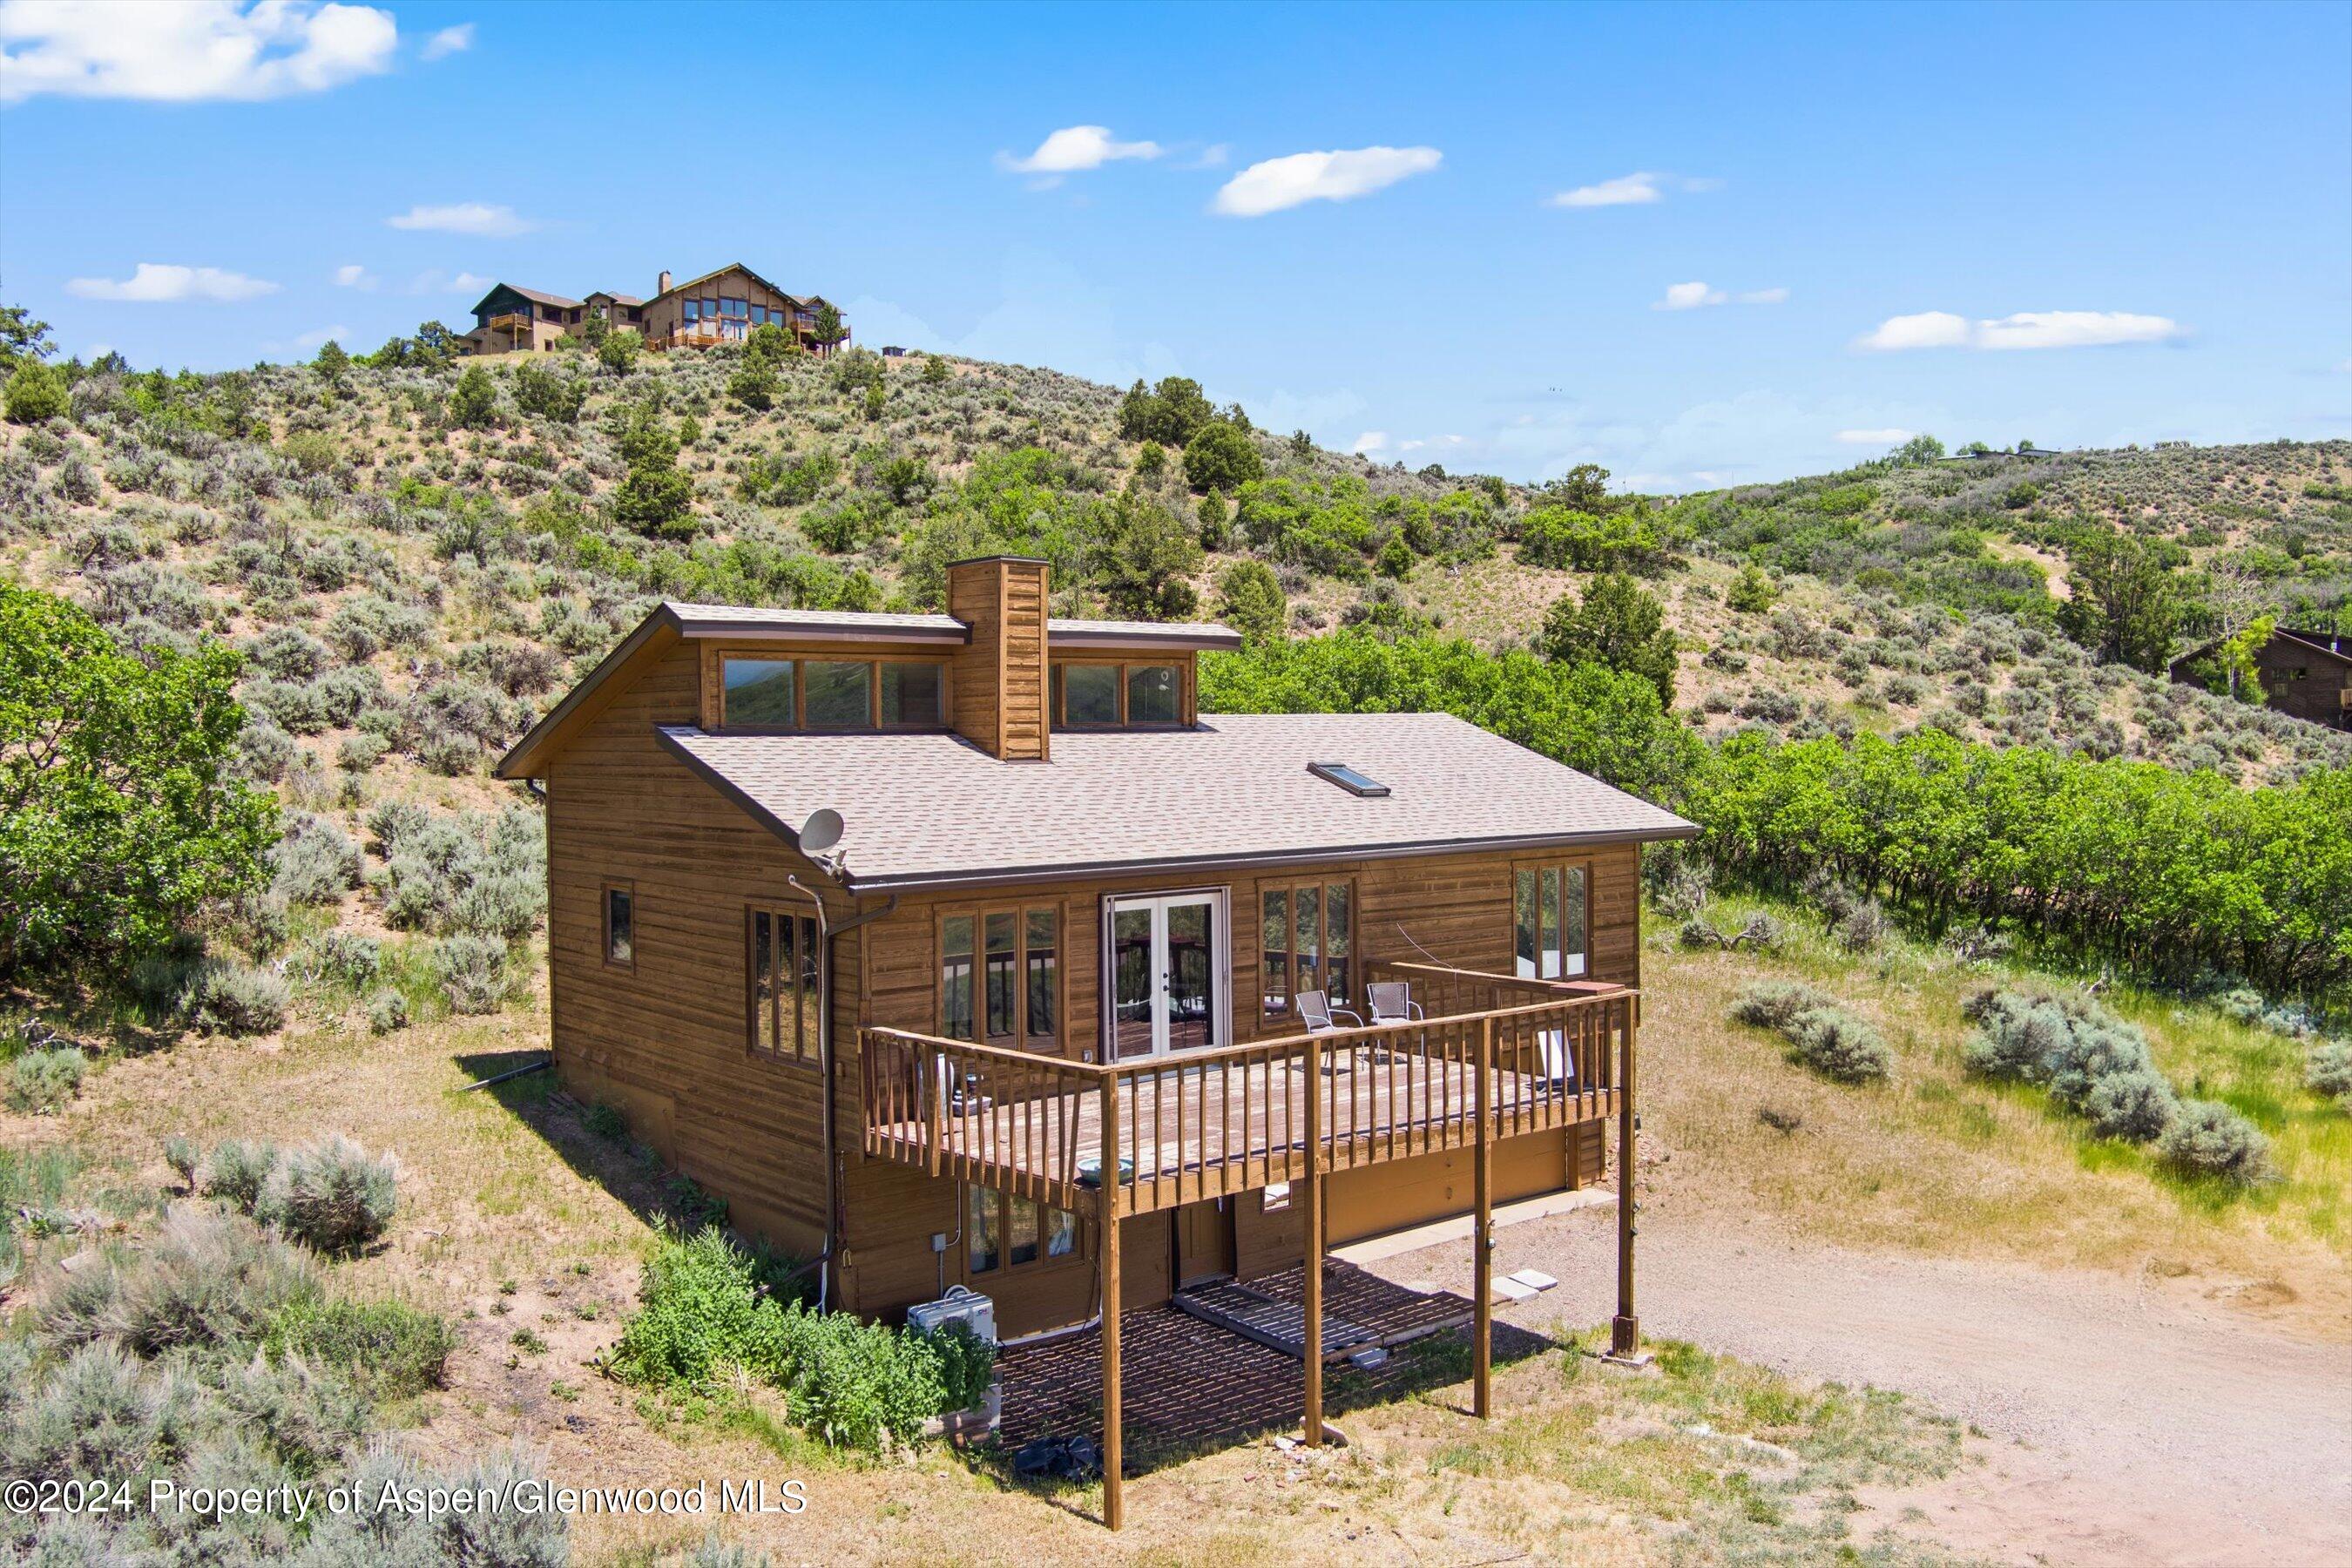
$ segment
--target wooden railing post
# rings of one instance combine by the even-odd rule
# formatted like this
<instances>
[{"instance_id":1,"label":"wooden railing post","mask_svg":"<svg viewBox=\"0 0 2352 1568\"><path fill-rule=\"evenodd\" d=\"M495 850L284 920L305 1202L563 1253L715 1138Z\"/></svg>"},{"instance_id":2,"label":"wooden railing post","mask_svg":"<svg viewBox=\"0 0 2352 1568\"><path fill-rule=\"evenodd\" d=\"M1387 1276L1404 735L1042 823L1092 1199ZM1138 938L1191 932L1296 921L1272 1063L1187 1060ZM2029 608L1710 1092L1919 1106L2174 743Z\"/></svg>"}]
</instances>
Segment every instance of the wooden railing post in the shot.
<instances>
[{"instance_id":1,"label":"wooden railing post","mask_svg":"<svg viewBox=\"0 0 2352 1568\"><path fill-rule=\"evenodd\" d=\"M1322 1133L1322 1042L1309 1038L1307 1051L1306 1125L1307 1186L1303 1218L1307 1239L1303 1284L1305 1405L1303 1440L1308 1447L1320 1447L1323 1431L1322 1287L1324 1227L1321 1150Z\"/></svg>"},{"instance_id":2,"label":"wooden railing post","mask_svg":"<svg viewBox=\"0 0 2352 1568\"><path fill-rule=\"evenodd\" d=\"M1492 1307L1492 1203L1491 1173L1492 1133L1493 1018L1482 1018L1474 1095L1475 1121L1474 1258L1474 1414L1482 1420L1491 1416Z\"/></svg>"},{"instance_id":3,"label":"wooden railing post","mask_svg":"<svg viewBox=\"0 0 2352 1568\"><path fill-rule=\"evenodd\" d=\"M914 1047L909 1050L924 1080L918 1089L929 1100L929 1173L934 1178L942 1173L945 1111L945 1075L946 1058L934 1047Z\"/></svg>"},{"instance_id":4,"label":"wooden railing post","mask_svg":"<svg viewBox=\"0 0 2352 1568\"><path fill-rule=\"evenodd\" d=\"M1619 1132L1618 1292L1617 1310L1612 1323L1611 1359L1639 1363L1647 1359L1640 1352L1638 1322L1634 1304L1635 1176L1638 1122L1635 1096L1636 1008L1627 1002L1621 1041L1621 1064L1617 1080Z\"/></svg>"},{"instance_id":5,"label":"wooden railing post","mask_svg":"<svg viewBox=\"0 0 2352 1568\"><path fill-rule=\"evenodd\" d=\"M1118 1131L1116 1113L1117 1075L1106 1070L1099 1081L1101 1141L1100 1205L1098 1261L1102 1317L1100 1346L1103 1385L1104 1435L1102 1451L1105 1524L1116 1531L1123 1525L1123 1449L1120 1352L1120 1291Z\"/></svg>"}]
</instances>

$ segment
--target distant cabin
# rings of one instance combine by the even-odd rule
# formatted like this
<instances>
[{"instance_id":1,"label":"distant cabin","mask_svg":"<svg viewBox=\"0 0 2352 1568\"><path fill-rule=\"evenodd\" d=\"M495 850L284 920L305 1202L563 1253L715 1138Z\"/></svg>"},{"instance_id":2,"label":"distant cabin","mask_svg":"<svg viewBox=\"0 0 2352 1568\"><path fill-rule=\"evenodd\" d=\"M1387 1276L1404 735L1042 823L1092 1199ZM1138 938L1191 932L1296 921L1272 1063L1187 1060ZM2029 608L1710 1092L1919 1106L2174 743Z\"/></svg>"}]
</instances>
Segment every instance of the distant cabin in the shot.
<instances>
[{"instance_id":1,"label":"distant cabin","mask_svg":"<svg viewBox=\"0 0 2352 1568\"><path fill-rule=\"evenodd\" d=\"M2324 630L2281 628L2255 653L2255 666L2266 706L2293 717L2340 730L2352 731L2352 635ZM2170 671L2174 681L2203 687L2209 684L2195 670L2220 645L2211 642L2174 662Z\"/></svg>"},{"instance_id":2,"label":"distant cabin","mask_svg":"<svg viewBox=\"0 0 2352 1568\"><path fill-rule=\"evenodd\" d=\"M656 294L649 298L597 290L580 300L503 282L496 283L472 309L476 326L458 340L470 354L551 351L568 337L583 336L593 320L610 329L638 331L648 349L700 348L746 341L752 331L772 323L790 332L803 347L822 355L849 341L847 319L842 318L839 343L819 342L817 320L829 302L820 296L793 297L739 262L676 284L667 270L658 276Z\"/></svg>"}]
</instances>

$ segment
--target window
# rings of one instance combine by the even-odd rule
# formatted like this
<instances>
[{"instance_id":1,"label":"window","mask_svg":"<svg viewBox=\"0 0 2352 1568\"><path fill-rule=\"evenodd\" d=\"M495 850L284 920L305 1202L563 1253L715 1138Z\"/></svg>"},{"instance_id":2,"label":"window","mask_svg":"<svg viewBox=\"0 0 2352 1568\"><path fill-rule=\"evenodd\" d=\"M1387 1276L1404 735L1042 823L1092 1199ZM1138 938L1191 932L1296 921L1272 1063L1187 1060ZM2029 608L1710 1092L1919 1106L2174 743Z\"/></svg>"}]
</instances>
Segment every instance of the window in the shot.
<instances>
[{"instance_id":1,"label":"window","mask_svg":"<svg viewBox=\"0 0 2352 1568\"><path fill-rule=\"evenodd\" d=\"M1127 666L1127 722L1131 725L1150 724L1175 724L1179 720L1179 672L1174 665Z\"/></svg>"},{"instance_id":2,"label":"window","mask_svg":"<svg viewBox=\"0 0 2352 1568\"><path fill-rule=\"evenodd\" d=\"M753 1053L798 1061L816 1061L821 1051L821 945L816 920L792 909L754 907L747 910L747 1045Z\"/></svg>"},{"instance_id":3,"label":"window","mask_svg":"<svg viewBox=\"0 0 2352 1568\"><path fill-rule=\"evenodd\" d=\"M946 1037L1049 1053L1058 1052L1061 1007L1058 957L1059 910L1053 906L947 914L940 925L940 1032Z\"/></svg>"},{"instance_id":4,"label":"window","mask_svg":"<svg viewBox=\"0 0 2352 1568\"><path fill-rule=\"evenodd\" d=\"M721 728L751 731L830 730L938 730L946 724L944 668L939 661L883 659L803 659L730 656L720 659Z\"/></svg>"},{"instance_id":5,"label":"window","mask_svg":"<svg viewBox=\"0 0 2352 1568\"><path fill-rule=\"evenodd\" d=\"M700 318L700 300L689 299L681 301L682 320L688 323L698 322Z\"/></svg>"},{"instance_id":6,"label":"window","mask_svg":"<svg viewBox=\"0 0 2352 1568\"><path fill-rule=\"evenodd\" d=\"M1078 1257L1080 1225L1076 1214L977 1185L965 1188L964 1229L967 1276L976 1276Z\"/></svg>"},{"instance_id":7,"label":"window","mask_svg":"<svg viewBox=\"0 0 2352 1568\"><path fill-rule=\"evenodd\" d=\"M944 723L942 667L937 664L892 661L881 664L881 728L937 728Z\"/></svg>"},{"instance_id":8,"label":"window","mask_svg":"<svg viewBox=\"0 0 2352 1568\"><path fill-rule=\"evenodd\" d=\"M1518 867L1514 877L1514 936L1516 972L1521 977L1544 979L1580 978L1589 972L1590 875L1587 864L1578 861Z\"/></svg>"},{"instance_id":9,"label":"window","mask_svg":"<svg viewBox=\"0 0 2352 1568\"><path fill-rule=\"evenodd\" d=\"M791 729L797 726L795 662L789 660L730 658L723 661L724 722L728 727Z\"/></svg>"},{"instance_id":10,"label":"window","mask_svg":"<svg viewBox=\"0 0 2352 1568\"><path fill-rule=\"evenodd\" d=\"M872 710L873 665L864 661L803 660L805 687L803 725L810 729L856 729L874 726Z\"/></svg>"},{"instance_id":11,"label":"window","mask_svg":"<svg viewBox=\"0 0 2352 1568\"><path fill-rule=\"evenodd\" d=\"M616 966L634 967L634 895L632 883L606 883L604 889L604 930L606 962Z\"/></svg>"},{"instance_id":12,"label":"window","mask_svg":"<svg viewBox=\"0 0 2352 1568\"><path fill-rule=\"evenodd\" d=\"M1065 661L1055 663L1052 672L1054 722L1063 728L1171 727L1183 723L1183 678L1181 666L1171 664L1129 664Z\"/></svg>"},{"instance_id":13,"label":"window","mask_svg":"<svg viewBox=\"0 0 2352 1568\"><path fill-rule=\"evenodd\" d=\"M722 299L719 303L722 314L728 318L740 321L748 318L748 301L740 299Z\"/></svg>"},{"instance_id":14,"label":"window","mask_svg":"<svg viewBox=\"0 0 2352 1568\"><path fill-rule=\"evenodd\" d=\"M1302 991L1325 990L1333 1006L1350 1005L1357 976L1353 948L1353 883L1332 881L1269 886L1261 882L1262 1010L1270 1016L1290 1013L1297 995Z\"/></svg>"}]
</instances>

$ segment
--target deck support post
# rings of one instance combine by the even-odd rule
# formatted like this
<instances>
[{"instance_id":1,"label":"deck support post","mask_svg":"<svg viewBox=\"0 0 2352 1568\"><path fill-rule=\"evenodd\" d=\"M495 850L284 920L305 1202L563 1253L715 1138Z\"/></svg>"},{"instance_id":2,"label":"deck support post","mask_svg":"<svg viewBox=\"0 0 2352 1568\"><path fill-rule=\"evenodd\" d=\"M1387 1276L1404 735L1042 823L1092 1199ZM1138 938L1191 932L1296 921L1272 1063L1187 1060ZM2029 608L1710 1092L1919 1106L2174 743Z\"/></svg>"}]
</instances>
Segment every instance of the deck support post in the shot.
<instances>
[{"instance_id":1,"label":"deck support post","mask_svg":"<svg viewBox=\"0 0 2352 1568\"><path fill-rule=\"evenodd\" d=\"M1650 1358L1641 1351L1634 1297L1635 1178L1638 1120L1635 1093L1637 999L1629 998L1625 1005L1625 1022L1621 1038L1618 1082L1619 1160L1618 1179L1618 1296L1608 1360L1635 1365L1646 1364Z\"/></svg>"},{"instance_id":2,"label":"deck support post","mask_svg":"<svg viewBox=\"0 0 2352 1568\"><path fill-rule=\"evenodd\" d=\"M1123 1526L1123 1448L1120 1347L1120 1300L1121 1268L1118 1194L1120 1188L1115 1077L1106 1074L1102 1082L1098 1266L1102 1316L1100 1334L1104 1430L1101 1456L1103 1470L1103 1512L1105 1526L1116 1531Z\"/></svg>"},{"instance_id":3,"label":"deck support post","mask_svg":"<svg viewBox=\"0 0 2352 1568\"><path fill-rule=\"evenodd\" d=\"M1322 1295L1324 1256L1324 1204L1320 1155L1322 1137L1323 1051L1320 1042L1309 1042L1305 1121L1307 1167L1304 1211L1305 1260L1303 1281L1304 1353L1304 1400L1303 1443L1310 1448L1320 1447L1323 1436L1323 1376Z\"/></svg>"},{"instance_id":4,"label":"deck support post","mask_svg":"<svg viewBox=\"0 0 2352 1568\"><path fill-rule=\"evenodd\" d=\"M1473 1289L1474 1298L1474 1415L1482 1420L1490 1418L1493 1313L1493 1259L1491 1160L1492 1149L1492 1076L1494 1058L1493 1021L1490 1016L1481 1021L1475 1092L1475 1143L1474 1171L1475 1200Z\"/></svg>"}]
</instances>

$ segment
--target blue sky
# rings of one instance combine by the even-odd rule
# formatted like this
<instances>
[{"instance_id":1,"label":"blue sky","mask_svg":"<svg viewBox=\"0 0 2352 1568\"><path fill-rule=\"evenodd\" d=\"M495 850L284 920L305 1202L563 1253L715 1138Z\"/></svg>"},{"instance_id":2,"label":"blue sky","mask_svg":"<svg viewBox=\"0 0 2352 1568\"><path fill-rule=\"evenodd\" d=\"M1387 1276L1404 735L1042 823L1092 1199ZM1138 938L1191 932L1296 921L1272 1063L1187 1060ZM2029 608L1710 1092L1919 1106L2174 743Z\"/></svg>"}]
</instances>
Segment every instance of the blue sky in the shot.
<instances>
[{"instance_id":1,"label":"blue sky","mask_svg":"<svg viewBox=\"0 0 2352 1568\"><path fill-rule=\"evenodd\" d=\"M1823 470L1883 449L1900 432L2054 446L2352 436L2352 6L954 7L869 9L490 5L33 6L0 0L0 297L33 307L68 351L206 369L307 354L326 331L364 348L429 316L463 325L479 279L631 293L732 260L845 304L860 342L944 349L1113 380L1184 373L1266 425L1381 458L1537 479L1591 460L1644 488L1690 488Z\"/></svg>"}]
</instances>

